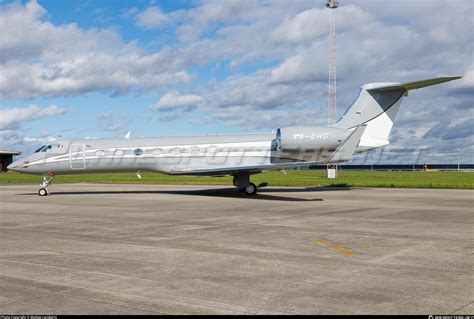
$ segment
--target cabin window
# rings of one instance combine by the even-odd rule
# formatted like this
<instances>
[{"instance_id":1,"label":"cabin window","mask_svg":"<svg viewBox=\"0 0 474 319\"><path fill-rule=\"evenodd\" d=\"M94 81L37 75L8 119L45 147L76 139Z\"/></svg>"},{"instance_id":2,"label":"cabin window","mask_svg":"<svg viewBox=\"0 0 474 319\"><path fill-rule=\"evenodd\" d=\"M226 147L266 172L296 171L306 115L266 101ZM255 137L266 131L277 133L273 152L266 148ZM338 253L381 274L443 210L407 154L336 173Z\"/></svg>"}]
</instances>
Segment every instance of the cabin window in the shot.
<instances>
[{"instance_id":1,"label":"cabin window","mask_svg":"<svg viewBox=\"0 0 474 319\"><path fill-rule=\"evenodd\" d=\"M143 150L139 148L138 148L134 150L133 149L133 154L136 156L141 156L143 154Z\"/></svg>"},{"instance_id":2,"label":"cabin window","mask_svg":"<svg viewBox=\"0 0 474 319\"><path fill-rule=\"evenodd\" d=\"M114 155L119 156L123 156L124 152L124 151L120 149L116 149L118 150L115 150Z\"/></svg>"},{"instance_id":3,"label":"cabin window","mask_svg":"<svg viewBox=\"0 0 474 319\"><path fill-rule=\"evenodd\" d=\"M105 155L105 151L103 150L98 150L96 153L97 156L100 157L104 156Z\"/></svg>"},{"instance_id":4,"label":"cabin window","mask_svg":"<svg viewBox=\"0 0 474 319\"><path fill-rule=\"evenodd\" d=\"M154 148L152 152L153 154L154 155L161 155L163 151L162 150L161 148L155 148L155 150Z\"/></svg>"},{"instance_id":5,"label":"cabin window","mask_svg":"<svg viewBox=\"0 0 474 319\"><path fill-rule=\"evenodd\" d=\"M174 148L172 148L170 152L171 153L176 155L181 153L181 149L176 147Z\"/></svg>"}]
</instances>

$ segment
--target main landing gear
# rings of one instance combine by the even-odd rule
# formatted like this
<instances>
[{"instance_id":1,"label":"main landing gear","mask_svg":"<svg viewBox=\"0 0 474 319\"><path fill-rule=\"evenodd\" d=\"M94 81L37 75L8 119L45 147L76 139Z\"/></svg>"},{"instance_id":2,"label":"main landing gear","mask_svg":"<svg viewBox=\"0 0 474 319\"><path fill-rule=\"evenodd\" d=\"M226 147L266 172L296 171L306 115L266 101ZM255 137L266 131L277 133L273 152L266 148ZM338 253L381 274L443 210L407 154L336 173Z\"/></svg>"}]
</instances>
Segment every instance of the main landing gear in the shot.
<instances>
[{"instance_id":1,"label":"main landing gear","mask_svg":"<svg viewBox=\"0 0 474 319\"><path fill-rule=\"evenodd\" d=\"M242 189L239 189L239 191L243 191L246 195L255 195L257 192L257 187L254 183L250 182L249 185L248 185Z\"/></svg>"},{"instance_id":2,"label":"main landing gear","mask_svg":"<svg viewBox=\"0 0 474 319\"><path fill-rule=\"evenodd\" d=\"M40 183L41 188L39 189L38 194L40 196L45 196L49 195L49 191L48 189L52 182L54 175L51 173L46 174L48 175L43 176L43 181L41 185Z\"/></svg>"},{"instance_id":3,"label":"main landing gear","mask_svg":"<svg viewBox=\"0 0 474 319\"><path fill-rule=\"evenodd\" d=\"M250 182L250 174L247 172L243 172L234 175L233 182L234 186L238 187L240 193L241 192L242 192L247 195L255 195L257 192L257 187L254 183Z\"/></svg>"}]
</instances>

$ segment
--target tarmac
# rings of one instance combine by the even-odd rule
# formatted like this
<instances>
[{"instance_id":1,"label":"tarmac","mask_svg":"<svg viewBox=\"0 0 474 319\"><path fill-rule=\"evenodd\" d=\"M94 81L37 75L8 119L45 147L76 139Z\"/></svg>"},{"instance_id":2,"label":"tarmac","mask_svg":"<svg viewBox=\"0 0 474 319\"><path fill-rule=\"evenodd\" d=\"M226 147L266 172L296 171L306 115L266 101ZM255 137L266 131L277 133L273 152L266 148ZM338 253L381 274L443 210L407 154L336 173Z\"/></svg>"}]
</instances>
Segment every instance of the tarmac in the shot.
<instances>
[{"instance_id":1,"label":"tarmac","mask_svg":"<svg viewBox=\"0 0 474 319\"><path fill-rule=\"evenodd\" d=\"M0 314L427 314L474 314L474 190L326 188L263 188L256 197L248 197L231 188L211 186L52 184L52 196L38 197L36 185L0 186Z\"/></svg>"}]
</instances>

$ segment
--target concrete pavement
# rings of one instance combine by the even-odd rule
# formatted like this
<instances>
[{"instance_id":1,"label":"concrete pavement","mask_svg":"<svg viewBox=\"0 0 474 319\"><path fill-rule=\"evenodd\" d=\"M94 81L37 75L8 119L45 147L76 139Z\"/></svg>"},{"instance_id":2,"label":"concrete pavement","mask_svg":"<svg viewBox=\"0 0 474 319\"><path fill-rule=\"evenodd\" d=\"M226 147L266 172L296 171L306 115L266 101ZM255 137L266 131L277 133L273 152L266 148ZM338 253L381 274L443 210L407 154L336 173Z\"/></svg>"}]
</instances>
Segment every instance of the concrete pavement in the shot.
<instances>
[{"instance_id":1,"label":"concrete pavement","mask_svg":"<svg viewBox=\"0 0 474 319\"><path fill-rule=\"evenodd\" d=\"M474 280L474 192L469 190L283 188L265 188L255 197L246 197L233 189L211 186L54 184L51 197L38 197L36 186L0 186L0 314L316 314L474 314L473 294Z\"/></svg>"}]
</instances>

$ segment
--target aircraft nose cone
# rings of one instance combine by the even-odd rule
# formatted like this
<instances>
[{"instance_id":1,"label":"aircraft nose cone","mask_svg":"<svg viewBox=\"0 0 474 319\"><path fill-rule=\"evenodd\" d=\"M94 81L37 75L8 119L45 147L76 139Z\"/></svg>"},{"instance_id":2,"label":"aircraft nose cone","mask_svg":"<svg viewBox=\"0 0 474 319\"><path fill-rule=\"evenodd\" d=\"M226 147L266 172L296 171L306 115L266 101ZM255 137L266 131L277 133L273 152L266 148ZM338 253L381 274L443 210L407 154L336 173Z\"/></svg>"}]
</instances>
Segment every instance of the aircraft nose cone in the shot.
<instances>
[{"instance_id":1,"label":"aircraft nose cone","mask_svg":"<svg viewBox=\"0 0 474 319\"><path fill-rule=\"evenodd\" d=\"M16 161L12 163L7 166L7 170L14 171L20 171L21 169L21 163L20 163L17 161Z\"/></svg>"}]
</instances>

